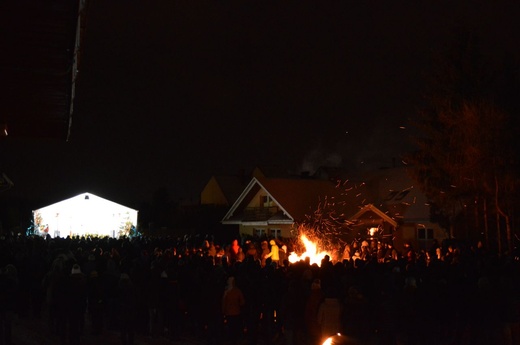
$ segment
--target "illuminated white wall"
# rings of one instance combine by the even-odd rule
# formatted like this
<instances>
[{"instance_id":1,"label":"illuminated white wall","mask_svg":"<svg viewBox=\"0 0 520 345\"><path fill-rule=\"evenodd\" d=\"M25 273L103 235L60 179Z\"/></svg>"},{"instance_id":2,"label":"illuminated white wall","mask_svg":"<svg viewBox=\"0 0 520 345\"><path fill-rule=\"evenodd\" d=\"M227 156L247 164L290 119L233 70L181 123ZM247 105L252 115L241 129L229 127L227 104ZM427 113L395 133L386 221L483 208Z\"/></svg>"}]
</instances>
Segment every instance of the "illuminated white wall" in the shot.
<instances>
[{"instance_id":1,"label":"illuminated white wall","mask_svg":"<svg viewBox=\"0 0 520 345\"><path fill-rule=\"evenodd\" d=\"M41 217L41 224L48 228L48 234L52 237L60 236L61 237L89 234L103 236L118 237L120 230L124 227L125 223L129 222L135 227L137 224L137 217L138 211L97 196L90 193L83 193L76 196L34 211L33 214L35 225L37 222L37 218Z\"/></svg>"}]
</instances>

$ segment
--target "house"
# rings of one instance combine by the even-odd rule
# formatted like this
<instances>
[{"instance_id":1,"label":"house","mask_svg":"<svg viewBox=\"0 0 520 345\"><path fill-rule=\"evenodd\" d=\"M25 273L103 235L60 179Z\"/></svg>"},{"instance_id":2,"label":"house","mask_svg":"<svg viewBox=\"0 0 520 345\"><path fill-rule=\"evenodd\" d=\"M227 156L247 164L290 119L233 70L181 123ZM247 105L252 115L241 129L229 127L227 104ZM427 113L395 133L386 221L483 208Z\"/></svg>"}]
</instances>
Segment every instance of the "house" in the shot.
<instances>
[{"instance_id":1,"label":"house","mask_svg":"<svg viewBox=\"0 0 520 345\"><path fill-rule=\"evenodd\" d=\"M253 177L241 194L223 218L222 223L226 225L233 225L238 226L240 235L280 237L293 237L294 224L304 222L308 216L329 205L339 195L338 190L332 182L324 180L293 178L260 178Z\"/></svg>"},{"instance_id":2,"label":"house","mask_svg":"<svg viewBox=\"0 0 520 345\"><path fill-rule=\"evenodd\" d=\"M249 177L246 177L242 174L238 175L213 175L206 184L201 193L200 198L200 205L206 205L230 207L233 203L236 200L247 184Z\"/></svg>"},{"instance_id":3,"label":"house","mask_svg":"<svg viewBox=\"0 0 520 345\"><path fill-rule=\"evenodd\" d=\"M368 204L360 207L359 211L352 215L347 219L349 220L350 236L347 238L351 240L357 239L372 238L376 238L380 240L387 240L394 238L395 232L398 228L398 224L391 216L377 208L374 204Z\"/></svg>"},{"instance_id":4,"label":"house","mask_svg":"<svg viewBox=\"0 0 520 345\"><path fill-rule=\"evenodd\" d=\"M430 247L434 240L440 242L447 237L446 231L437 223L430 221L430 205L428 200L415 181L410 177L409 168L405 166L398 167L382 169L375 171L364 173L362 177L367 187L367 198L380 210L396 221L398 225L394 237L394 243L398 248L406 241L411 242L415 248L421 249L425 249Z\"/></svg>"},{"instance_id":5,"label":"house","mask_svg":"<svg viewBox=\"0 0 520 345\"><path fill-rule=\"evenodd\" d=\"M222 220L222 224L236 226L240 235L247 235L277 237L291 237L295 235L298 224L323 222L327 221L330 228L329 233L351 240L363 238L377 238L392 241L396 247L401 247L406 240L412 242L416 248L428 248L434 239L441 240L446 237L445 232L438 224L430 222L430 209L426 198L408 175L406 166L379 170L352 175L352 179L339 180L340 173L336 171L331 175L322 169L318 170L323 178L318 178L314 175L310 178L276 178L254 177L232 205Z\"/></svg>"},{"instance_id":6,"label":"house","mask_svg":"<svg viewBox=\"0 0 520 345\"><path fill-rule=\"evenodd\" d=\"M249 175L242 171L233 175L213 175L206 184L203 189L200 196L200 205L224 206L228 209L233 204L250 181L252 177L261 178L274 178L287 177L292 176L286 170L277 166L256 166Z\"/></svg>"},{"instance_id":7,"label":"house","mask_svg":"<svg viewBox=\"0 0 520 345\"><path fill-rule=\"evenodd\" d=\"M117 237L130 234L131 229L136 227L138 211L103 198L90 193L82 193L75 196L44 207L33 211L33 215L36 233L53 237L81 236L90 235Z\"/></svg>"}]
</instances>

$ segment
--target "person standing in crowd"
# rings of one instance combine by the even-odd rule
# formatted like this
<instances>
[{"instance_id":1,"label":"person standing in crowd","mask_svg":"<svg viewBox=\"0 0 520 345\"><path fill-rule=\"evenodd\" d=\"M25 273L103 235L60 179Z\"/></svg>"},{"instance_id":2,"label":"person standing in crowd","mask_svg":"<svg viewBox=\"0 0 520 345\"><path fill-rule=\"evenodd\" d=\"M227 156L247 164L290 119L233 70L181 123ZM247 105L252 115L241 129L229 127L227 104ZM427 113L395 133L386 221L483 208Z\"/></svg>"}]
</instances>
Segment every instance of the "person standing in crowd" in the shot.
<instances>
[{"instance_id":1,"label":"person standing in crowd","mask_svg":"<svg viewBox=\"0 0 520 345\"><path fill-rule=\"evenodd\" d=\"M80 337L83 331L84 325L84 319L87 306L87 281L86 276L82 272L79 264L74 264L71 271L68 282L66 305L68 310L68 320L69 342L71 345L80 344Z\"/></svg>"},{"instance_id":2,"label":"person standing in crowd","mask_svg":"<svg viewBox=\"0 0 520 345\"><path fill-rule=\"evenodd\" d=\"M230 265L232 265L236 262L239 261L239 253L241 248L239 244L237 239L234 239L229 249L229 257L228 255Z\"/></svg>"},{"instance_id":3,"label":"person standing in crowd","mask_svg":"<svg viewBox=\"0 0 520 345\"><path fill-rule=\"evenodd\" d=\"M305 307L304 314L305 312L304 320L307 331L312 344L317 344L321 337L321 330L317 318L319 307L321 303L323 297L321 287L321 279L315 278L312 282L310 288L310 293L305 303Z\"/></svg>"},{"instance_id":4,"label":"person standing in crowd","mask_svg":"<svg viewBox=\"0 0 520 345\"><path fill-rule=\"evenodd\" d=\"M279 249L279 262L281 266L285 266L285 261L288 260L288 249L286 245L284 244L282 244Z\"/></svg>"},{"instance_id":5,"label":"person standing in crowd","mask_svg":"<svg viewBox=\"0 0 520 345\"><path fill-rule=\"evenodd\" d=\"M384 263L385 261L386 250L387 248L386 243L382 242L378 242L377 245L377 254L376 252L377 262L380 263Z\"/></svg>"},{"instance_id":6,"label":"person standing in crowd","mask_svg":"<svg viewBox=\"0 0 520 345\"><path fill-rule=\"evenodd\" d=\"M212 261L214 262L217 252L214 244L213 241L205 240L203 246L202 250L204 255L211 258Z\"/></svg>"},{"instance_id":7,"label":"person standing in crowd","mask_svg":"<svg viewBox=\"0 0 520 345\"><path fill-rule=\"evenodd\" d=\"M122 273L119 280L118 287L118 300L117 307L120 325L120 329L121 341L123 345L130 345L134 344L136 321L136 309L137 301L136 296L137 296L135 288L128 274Z\"/></svg>"},{"instance_id":8,"label":"person standing in crowd","mask_svg":"<svg viewBox=\"0 0 520 345\"><path fill-rule=\"evenodd\" d=\"M222 311L226 321L228 330L228 336L230 341L233 345L237 344L242 334L242 309L245 305L245 299L241 289L236 284L235 277L232 276L227 279L227 285L222 300Z\"/></svg>"},{"instance_id":9,"label":"person standing in crowd","mask_svg":"<svg viewBox=\"0 0 520 345\"><path fill-rule=\"evenodd\" d=\"M399 260L399 254L398 252L392 244L393 243L387 243L386 250L385 258L385 262L390 261L394 262Z\"/></svg>"},{"instance_id":10,"label":"person standing in crowd","mask_svg":"<svg viewBox=\"0 0 520 345\"><path fill-rule=\"evenodd\" d=\"M340 252L340 248L338 246L334 246L332 249L331 254L330 252L331 260L332 264L335 265L337 263L342 261L342 252Z\"/></svg>"},{"instance_id":11,"label":"person standing in crowd","mask_svg":"<svg viewBox=\"0 0 520 345\"><path fill-rule=\"evenodd\" d=\"M209 240L205 239L203 242L201 249L202 253L204 256L208 256L208 254L210 246Z\"/></svg>"},{"instance_id":12,"label":"person standing in crowd","mask_svg":"<svg viewBox=\"0 0 520 345\"><path fill-rule=\"evenodd\" d=\"M204 287L201 292L202 321L207 330L206 335L206 343L209 345L220 345L222 338L223 315L222 312L222 297L226 282L226 273L217 266L213 265L211 259L207 260L204 265L205 274L202 277L202 283Z\"/></svg>"},{"instance_id":13,"label":"person standing in crowd","mask_svg":"<svg viewBox=\"0 0 520 345\"><path fill-rule=\"evenodd\" d=\"M19 285L17 269L14 265L9 264L1 269L0 274L0 344L10 345L12 342L12 324L16 314L19 301L18 296L17 298Z\"/></svg>"},{"instance_id":14,"label":"person standing in crowd","mask_svg":"<svg viewBox=\"0 0 520 345\"><path fill-rule=\"evenodd\" d=\"M403 258L405 258L408 263L415 263L416 259L416 253L410 241L406 241L404 244L403 254Z\"/></svg>"},{"instance_id":15,"label":"person standing in crowd","mask_svg":"<svg viewBox=\"0 0 520 345\"><path fill-rule=\"evenodd\" d=\"M341 332L342 330L341 323L343 307L338 297L338 294L334 288L329 288L325 293L325 298L321 303L318 309L317 320L320 326L321 332L321 336L322 342L329 337Z\"/></svg>"},{"instance_id":16,"label":"person standing in crowd","mask_svg":"<svg viewBox=\"0 0 520 345\"><path fill-rule=\"evenodd\" d=\"M43 278L42 286L46 295L46 304L48 309L49 327L51 334L58 335L62 338L62 342L65 342L65 334L63 326L66 322L66 313L65 309L66 303L65 298L67 287L67 280L68 276L65 272L65 265L63 256L58 256L53 261L50 269Z\"/></svg>"},{"instance_id":17,"label":"person standing in crowd","mask_svg":"<svg viewBox=\"0 0 520 345\"><path fill-rule=\"evenodd\" d=\"M264 241L261 242L261 267L265 267L266 263L266 259L270 252L268 242L264 240Z\"/></svg>"},{"instance_id":18,"label":"person standing in crowd","mask_svg":"<svg viewBox=\"0 0 520 345\"><path fill-rule=\"evenodd\" d=\"M247 260L249 257L251 260L256 261L260 258L259 257L258 251L256 245L252 241L248 240L246 242L246 247L247 249L245 255Z\"/></svg>"},{"instance_id":19,"label":"person standing in crowd","mask_svg":"<svg viewBox=\"0 0 520 345\"><path fill-rule=\"evenodd\" d=\"M343 253L342 261L350 261L351 257L351 248L350 244L347 243L344 248Z\"/></svg>"},{"instance_id":20,"label":"person standing in crowd","mask_svg":"<svg viewBox=\"0 0 520 345\"><path fill-rule=\"evenodd\" d=\"M360 258L364 261L368 261L370 257L370 254L369 245L368 241L362 241L361 246L360 254Z\"/></svg>"},{"instance_id":21,"label":"person standing in crowd","mask_svg":"<svg viewBox=\"0 0 520 345\"><path fill-rule=\"evenodd\" d=\"M275 240L270 240L270 244L271 246L269 254L267 254L263 257L266 259L270 258L273 264L274 262L275 266L275 267L279 267L279 263L280 259L279 254L279 248Z\"/></svg>"},{"instance_id":22,"label":"person standing in crowd","mask_svg":"<svg viewBox=\"0 0 520 345\"><path fill-rule=\"evenodd\" d=\"M163 335L168 336L171 340L176 339L180 336L183 322L180 308L181 298L180 287L178 283L178 272L174 269L173 265L169 265L161 274L159 296L159 306L163 329Z\"/></svg>"},{"instance_id":23,"label":"person standing in crowd","mask_svg":"<svg viewBox=\"0 0 520 345\"><path fill-rule=\"evenodd\" d=\"M88 298L88 312L90 316L92 327L91 333L94 335L99 335L102 333L104 318L104 305L105 303L104 290L97 271L96 270L92 270L89 275L87 282Z\"/></svg>"}]
</instances>

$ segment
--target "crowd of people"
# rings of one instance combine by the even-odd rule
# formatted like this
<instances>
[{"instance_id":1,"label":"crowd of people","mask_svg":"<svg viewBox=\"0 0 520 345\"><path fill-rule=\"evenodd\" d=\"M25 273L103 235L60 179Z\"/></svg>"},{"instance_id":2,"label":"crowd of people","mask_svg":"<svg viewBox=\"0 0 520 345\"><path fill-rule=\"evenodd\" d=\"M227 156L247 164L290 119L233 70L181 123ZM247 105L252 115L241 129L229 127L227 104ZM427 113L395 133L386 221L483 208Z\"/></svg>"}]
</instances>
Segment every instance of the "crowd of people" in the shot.
<instances>
[{"instance_id":1,"label":"crowd of people","mask_svg":"<svg viewBox=\"0 0 520 345\"><path fill-rule=\"evenodd\" d=\"M136 336L177 338L186 332L203 337L208 344L273 344L306 345L322 344L326 338L341 332L355 344L498 344L511 345L520 343L520 262L512 256L499 256L478 246L461 249L455 246L444 248L436 244L427 250L417 250L408 244L400 252L387 243L369 242L346 244L321 260L321 265L311 264L309 258L289 263L287 243L276 238L239 238L228 244L218 244L206 236L176 238L164 237L105 238L87 237L59 238L3 235L0 239L0 286L1 344L10 344L12 323L17 317L47 315L49 332L60 338L62 344L80 344L86 317L92 326L89 331L102 339L104 331L119 331L122 344L133 344Z\"/></svg>"}]
</instances>

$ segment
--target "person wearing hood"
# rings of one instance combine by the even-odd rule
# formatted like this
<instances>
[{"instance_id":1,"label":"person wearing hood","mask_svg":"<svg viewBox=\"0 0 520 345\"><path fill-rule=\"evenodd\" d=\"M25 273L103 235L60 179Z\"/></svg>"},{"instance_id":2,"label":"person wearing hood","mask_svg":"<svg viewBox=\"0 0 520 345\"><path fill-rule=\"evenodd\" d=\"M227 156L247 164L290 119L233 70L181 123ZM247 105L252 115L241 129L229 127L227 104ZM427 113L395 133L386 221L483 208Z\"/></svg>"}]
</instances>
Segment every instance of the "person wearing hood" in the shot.
<instances>
[{"instance_id":1,"label":"person wearing hood","mask_svg":"<svg viewBox=\"0 0 520 345\"><path fill-rule=\"evenodd\" d=\"M269 254L267 254L263 257L266 259L270 258L273 263L278 267L280 258L279 255L279 248L275 241L276 240L271 240L270 243L271 246Z\"/></svg>"},{"instance_id":2,"label":"person wearing hood","mask_svg":"<svg viewBox=\"0 0 520 345\"><path fill-rule=\"evenodd\" d=\"M134 345L135 331L137 323L137 291L135 286L128 273L121 273L118 283L118 309L120 338L123 345Z\"/></svg>"}]
</instances>

